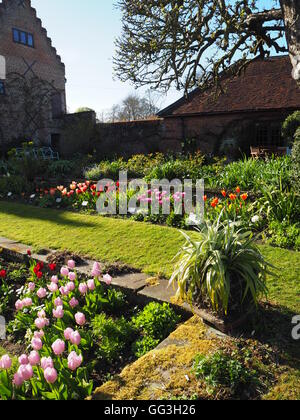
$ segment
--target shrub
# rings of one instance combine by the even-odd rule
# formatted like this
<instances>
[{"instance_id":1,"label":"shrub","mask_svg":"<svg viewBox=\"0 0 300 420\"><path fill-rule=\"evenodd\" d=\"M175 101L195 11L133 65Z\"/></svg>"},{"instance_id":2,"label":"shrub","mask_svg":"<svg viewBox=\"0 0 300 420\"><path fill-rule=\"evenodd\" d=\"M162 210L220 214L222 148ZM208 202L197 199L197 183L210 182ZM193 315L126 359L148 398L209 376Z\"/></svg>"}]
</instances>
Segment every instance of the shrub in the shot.
<instances>
[{"instance_id":1,"label":"shrub","mask_svg":"<svg viewBox=\"0 0 300 420\"><path fill-rule=\"evenodd\" d=\"M50 163L47 169L47 174L51 177L63 176L71 174L73 170L76 165L75 162L66 160L61 160L57 161L51 162Z\"/></svg>"},{"instance_id":2,"label":"shrub","mask_svg":"<svg viewBox=\"0 0 300 420\"><path fill-rule=\"evenodd\" d=\"M86 170L84 174L86 178L86 179L91 180L97 181L104 178L115 180L115 181L119 179L119 172L125 170L126 170L126 164L123 160L122 158L121 158L116 161L111 162L107 161L104 161L99 164L92 167Z\"/></svg>"},{"instance_id":3,"label":"shrub","mask_svg":"<svg viewBox=\"0 0 300 420\"><path fill-rule=\"evenodd\" d=\"M113 362L118 356L119 358L120 353L133 339L135 331L131 324L123 317L116 320L112 318L108 317L104 314L97 315L92 321L93 334L98 343L98 348L97 353L100 358L106 360L104 361Z\"/></svg>"},{"instance_id":4,"label":"shrub","mask_svg":"<svg viewBox=\"0 0 300 420\"><path fill-rule=\"evenodd\" d=\"M295 134L297 130L300 126L300 111L295 112L289 116L287 118L283 124L282 133L283 137L289 142L293 142Z\"/></svg>"},{"instance_id":5,"label":"shrub","mask_svg":"<svg viewBox=\"0 0 300 420\"><path fill-rule=\"evenodd\" d=\"M19 195L26 192L31 193L33 190L33 184L29 182L21 176L16 175L12 175L14 176L0 178L0 194L2 194L6 195L10 192L14 194L18 194Z\"/></svg>"},{"instance_id":6,"label":"shrub","mask_svg":"<svg viewBox=\"0 0 300 420\"><path fill-rule=\"evenodd\" d=\"M7 175L8 171L8 167L7 162L6 162L2 160L0 160L0 176L3 175Z\"/></svg>"},{"instance_id":7,"label":"shrub","mask_svg":"<svg viewBox=\"0 0 300 420\"><path fill-rule=\"evenodd\" d=\"M258 299L261 294L267 294L266 276L269 272L267 264L255 243L251 233L241 229L237 223L220 224L220 219L213 224L205 221L198 235L198 240L194 240L183 232L186 242L177 255L177 262L170 283L178 286L177 295L181 299L193 300L202 305L207 305L223 316L233 313L241 313L245 310L251 308L258 303Z\"/></svg>"},{"instance_id":8,"label":"shrub","mask_svg":"<svg viewBox=\"0 0 300 420\"><path fill-rule=\"evenodd\" d=\"M133 325L138 329L146 336L161 341L169 335L174 329L176 325L180 320L180 317L176 315L175 311L167 303L161 304L156 302L152 302L144 308L142 312L132 319Z\"/></svg>"},{"instance_id":9,"label":"shrub","mask_svg":"<svg viewBox=\"0 0 300 420\"><path fill-rule=\"evenodd\" d=\"M292 176L293 186L296 192L300 194L300 129L298 129L292 153Z\"/></svg>"},{"instance_id":10,"label":"shrub","mask_svg":"<svg viewBox=\"0 0 300 420\"><path fill-rule=\"evenodd\" d=\"M282 222L274 221L269 224L268 235L270 236L269 243L276 246L283 248L293 248L300 251L300 223L294 224L290 224L287 222Z\"/></svg>"}]
</instances>

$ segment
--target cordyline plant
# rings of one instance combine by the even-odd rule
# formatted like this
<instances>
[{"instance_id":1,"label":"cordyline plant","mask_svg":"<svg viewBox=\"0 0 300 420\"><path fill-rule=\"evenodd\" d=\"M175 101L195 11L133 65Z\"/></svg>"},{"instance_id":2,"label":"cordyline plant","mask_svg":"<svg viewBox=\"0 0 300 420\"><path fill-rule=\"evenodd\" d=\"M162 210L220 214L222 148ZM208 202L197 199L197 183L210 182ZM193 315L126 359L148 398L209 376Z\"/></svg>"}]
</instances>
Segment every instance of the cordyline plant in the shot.
<instances>
[{"instance_id":1,"label":"cordyline plant","mask_svg":"<svg viewBox=\"0 0 300 420\"><path fill-rule=\"evenodd\" d=\"M192 302L201 303L208 303L213 310L225 316L235 313L239 313L244 309L257 306L259 297L267 294L266 277L270 272L270 266L266 261L255 244L252 234L240 228L238 224L229 221L225 224L220 223L221 215L219 220L213 224L205 222L201 230L199 230L198 240L194 240L189 236L182 232L186 239L186 243L175 257L177 261L174 272L170 280L170 284L178 286L177 297Z\"/></svg>"}]
</instances>

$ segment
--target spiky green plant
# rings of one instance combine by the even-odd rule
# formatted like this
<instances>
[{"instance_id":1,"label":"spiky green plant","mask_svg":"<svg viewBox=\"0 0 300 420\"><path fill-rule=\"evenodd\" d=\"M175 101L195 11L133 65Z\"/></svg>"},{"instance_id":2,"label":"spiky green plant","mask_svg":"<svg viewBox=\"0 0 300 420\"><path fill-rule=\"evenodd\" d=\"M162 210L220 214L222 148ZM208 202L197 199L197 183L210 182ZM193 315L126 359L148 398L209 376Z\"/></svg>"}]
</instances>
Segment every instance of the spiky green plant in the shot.
<instances>
[{"instance_id":1,"label":"spiky green plant","mask_svg":"<svg viewBox=\"0 0 300 420\"><path fill-rule=\"evenodd\" d=\"M192 300L199 302L208 302L213 310L226 315L232 312L242 311L246 307L258 305L258 300L261 295L267 295L266 277L270 272L270 266L265 260L256 245L252 233L242 230L237 223L230 222L223 224L219 220L214 223L205 222L199 233L199 240L194 240L185 233L181 232L187 240L175 258L176 262L175 269L169 283L177 287L177 298Z\"/></svg>"}]
</instances>

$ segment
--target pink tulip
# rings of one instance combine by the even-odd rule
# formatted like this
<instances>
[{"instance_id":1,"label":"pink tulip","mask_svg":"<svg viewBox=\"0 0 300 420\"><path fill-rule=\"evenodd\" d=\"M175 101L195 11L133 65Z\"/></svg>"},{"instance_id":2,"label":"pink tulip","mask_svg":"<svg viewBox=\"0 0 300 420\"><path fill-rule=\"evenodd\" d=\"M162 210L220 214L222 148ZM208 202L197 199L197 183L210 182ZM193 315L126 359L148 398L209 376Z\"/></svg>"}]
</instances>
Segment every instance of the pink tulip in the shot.
<instances>
[{"instance_id":1,"label":"pink tulip","mask_svg":"<svg viewBox=\"0 0 300 420\"><path fill-rule=\"evenodd\" d=\"M40 351L42 349L43 345L43 344L40 338L38 338L34 337L31 342L32 348L37 351Z\"/></svg>"},{"instance_id":2,"label":"pink tulip","mask_svg":"<svg viewBox=\"0 0 300 420\"><path fill-rule=\"evenodd\" d=\"M8 355L5 355L1 357L0 362L0 369L2 369L6 370L10 369L12 365L12 361Z\"/></svg>"},{"instance_id":3,"label":"pink tulip","mask_svg":"<svg viewBox=\"0 0 300 420\"><path fill-rule=\"evenodd\" d=\"M34 338L42 339L44 337L44 333L41 329L41 331L35 331L34 334Z\"/></svg>"},{"instance_id":4,"label":"pink tulip","mask_svg":"<svg viewBox=\"0 0 300 420\"><path fill-rule=\"evenodd\" d=\"M71 292L75 290L75 284L73 282L69 282L66 287L69 292Z\"/></svg>"},{"instance_id":5,"label":"pink tulip","mask_svg":"<svg viewBox=\"0 0 300 420\"><path fill-rule=\"evenodd\" d=\"M64 287L61 287L59 290L62 296L67 296L69 293L68 289Z\"/></svg>"},{"instance_id":6,"label":"pink tulip","mask_svg":"<svg viewBox=\"0 0 300 420\"><path fill-rule=\"evenodd\" d=\"M45 318L46 316L46 314L44 310L42 310L38 312L38 318Z\"/></svg>"},{"instance_id":7,"label":"pink tulip","mask_svg":"<svg viewBox=\"0 0 300 420\"><path fill-rule=\"evenodd\" d=\"M74 332L73 329L69 328L67 328L64 332L64 336L67 341L70 341L71 336L73 333Z\"/></svg>"},{"instance_id":8,"label":"pink tulip","mask_svg":"<svg viewBox=\"0 0 300 420\"><path fill-rule=\"evenodd\" d=\"M13 384L17 387L21 387L23 385L24 381L22 376L18 373L18 372L14 374Z\"/></svg>"},{"instance_id":9,"label":"pink tulip","mask_svg":"<svg viewBox=\"0 0 300 420\"><path fill-rule=\"evenodd\" d=\"M81 355L78 356L75 351L71 352L69 356L68 357L68 368L73 371L74 371L79 367L81 366L83 360Z\"/></svg>"},{"instance_id":10,"label":"pink tulip","mask_svg":"<svg viewBox=\"0 0 300 420\"><path fill-rule=\"evenodd\" d=\"M47 286L49 291L53 293L54 293L58 290L58 286L57 284L52 282L51 284Z\"/></svg>"},{"instance_id":11,"label":"pink tulip","mask_svg":"<svg viewBox=\"0 0 300 420\"><path fill-rule=\"evenodd\" d=\"M57 319L62 319L64 316L64 311L62 306L59 306L55 309L53 309L53 316Z\"/></svg>"},{"instance_id":12,"label":"pink tulip","mask_svg":"<svg viewBox=\"0 0 300 420\"><path fill-rule=\"evenodd\" d=\"M59 280L57 276L52 276L51 278L51 282L57 284L59 283Z\"/></svg>"},{"instance_id":13,"label":"pink tulip","mask_svg":"<svg viewBox=\"0 0 300 420\"><path fill-rule=\"evenodd\" d=\"M45 358L47 357L43 357L41 360L41 367L44 371L45 370L48 368L53 368L54 366L54 365L53 361L51 357Z\"/></svg>"},{"instance_id":14,"label":"pink tulip","mask_svg":"<svg viewBox=\"0 0 300 420\"><path fill-rule=\"evenodd\" d=\"M75 331L71 334L70 339L71 343L74 345L80 346L79 345L81 341L81 337L79 333L80 332Z\"/></svg>"},{"instance_id":15,"label":"pink tulip","mask_svg":"<svg viewBox=\"0 0 300 420\"><path fill-rule=\"evenodd\" d=\"M95 289L95 281L93 280L88 280L87 284L88 288L90 291L94 291Z\"/></svg>"},{"instance_id":16,"label":"pink tulip","mask_svg":"<svg viewBox=\"0 0 300 420\"><path fill-rule=\"evenodd\" d=\"M76 280L76 274L74 272L70 272L68 276L69 280L73 282Z\"/></svg>"},{"instance_id":17,"label":"pink tulip","mask_svg":"<svg viewBox=\"0 0 300 420\"><path fill-rule=\"evenodd\" d=\"M34 291L36 287L35 283L31 282L28 284L28 288L32 293Z\"/></svg>"},{"instance_id":18,"label":"pink tulip","mask_svg":"<svg viewBox=\"0 0 300 420\"><path fill-rule=\"evenodd\" d=\"M22 377L24 382L30 380L33 376L33 370L31 365L29 364L25 365L21 365L18 370L17 373Z\"/></svg>"},{"instance_id":19,"label":"pink tulip","mask_svg":"<svg viewBox=\"0 0 300 420\"><path fill-rule=\"evenodd\" d=\"M56 381L58 376L57 371L53 368L48 367L48 368L44 370L44 377L48 384L54 384Z\"/></svg>"},{"instance_id":20,"label":"pink tulip","mask_svg":"<svg viewBox=\"0 0 300 420\"><path fill-rule=\"evenodd\" d=\"M86 321L85 315L82 313L77 313L75 316L76 323L80 326L81 326L85 325Z\"/></svg>"},{"instance_id":21,"label":"pink tulip","mask_svg":"<svg viewBox=\"0 0 300 420\"><path fill-rule=\"evenodd\" d=\"M29 362L31 366L37 366L40 362L40 357L38 352L34 351L32 351L28 357Z\"/></svg>"},{"instance_id":22,"label":"pink tulip","mask_svg":"<svg viewBox=\"0 0 300 420\"><path fill-rule=\"evenodd\" d=\"M74 270L76 266L76 264L74 260L69 260L68 263L68 268L72 270Z\"/></svg>"},{"instance_id":23,"label":"pink tulip","mask_svg":"<svg viewBox=\"0 0 300 420\"><path fill-rule=\"evenodd\" d=\"M33 302L31 298L25 298L23 301L23 306L26 307L31 307L33 304Z\"/></svg>"},{"instance_id":24,"label":"pink tulip","mask_svg":"<svg viewBox=\"0 0 300 420\"><path fill-rule=\"evenodd\" d=\"M58 298L55 299L54 303L55 307L62 306L63 306L63 303L62 299L58 297Z\"/></svg>"},{"instance_id":25,"label":"pink tulip","mask_svg":"<svg viewBox=\"0 0 300 420\"><path fill-rule=\"evenodd\" d=\"M46 289L42 288L40 288L37 293L37 296L41 299L45 298L47 294L47 293Z\"/></svg>"},{"instance_id":26,"label":"pink tulip","mask_svg":"<svg viewBox=\"0 0 300 420\"><path fill-rule=\"evenodd\" d=\"M69 303L71 307L72 309L73 307L73 309L79 305L79 303L77 299L73 297L70 301Z\"/></svg>"},{"instance_id":27,"label":"pink tulip","mask_svg":"<svg viewBox=\"0 0 300 420\"><path fill-rule=\"evenodd\" d=\"M93 277L97 278L101 276L101 265L97 262L95 262L93 266L92 273L91 273Z\"/></svg>"},{"instance_id":28,"label":"pink tulip","mask_svg":"<svg viewBox=\"0 0 300 420\"><path fill-rule=\"evenodd\" d=\"M78 288L80 293L83 295L87 293L88 288L86 283L82 283L78 286L80 287Z\"/></svg>"},{"instance_id":29,"label":"pink tulip","mask_svg":"<svg viewBox=\"0 0 300 420\"><path fill-rule=\"evenodd\" d=\"M15 307L17 311L19 311L23 309L24 307L24 305L22 301L20 300L19 300L15 303Z\"/></svg>"},{"instance_id":30,"label":"pink tulip","mask_svg":"<svg viewBox=\"0 0 300 420\"><path fill-rule=\"evenodd\" d=\"M57 339L51 346L53 351L56 356L60 356L65 350L65 342L61 340Z\"/></svg>"},{"instance_id":31,"label":"pink tulip","mask_svg":"<svg viewBox=\"0 0 300 420\"><path fill-rule=\"evenodd\" d=\"M103 279L107 286L108 284L108 286L111 285L112 281L112 277L108 274L105 274L107 275L103 276Z\"/></svg>"},{"instance_id":32,"label":"pink tulip","mask_svg":"<svg viewBox=\"0 0 300 420\"><path fill-rule=\"evenodd\" d=\"M27 365L29 362L27 355L24 354L20 356L18 360L20 365Z\"/></svg>"},{"instance_id":33,"label":"pink tulip","mask_svg":"<svg viewBox=\"0 0 300 420\"><path fill-rule=\"evenodd\" d=\"M44 318L37 318L35 321L35 326L40 330L44 329L47 323L46 319Z\"/></svg>"},{"instance_id":34,"label":"pink tulip","mask_svg":"<svg viewBox=\"0 0 300 420\"><path fill-rule=\"evenodd\" d=\"M63 277L67 277L69 273L69 269L66 267L62 267L62 268L60 272Z\"/></svg>"}]
</instances>

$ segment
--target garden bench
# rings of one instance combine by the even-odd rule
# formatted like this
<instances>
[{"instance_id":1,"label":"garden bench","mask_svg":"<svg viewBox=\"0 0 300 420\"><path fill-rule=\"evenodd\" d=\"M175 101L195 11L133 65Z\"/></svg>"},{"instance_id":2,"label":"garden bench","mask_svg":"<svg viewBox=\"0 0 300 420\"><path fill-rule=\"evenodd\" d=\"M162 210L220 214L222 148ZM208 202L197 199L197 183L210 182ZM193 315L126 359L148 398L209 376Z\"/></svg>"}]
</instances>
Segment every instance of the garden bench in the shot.
<instances>
[{"instance_id":1,"label":"garden bench","mask_svg":"<svg viewBox=\"0 0 300 420\"><path fill-rule=\"evenodd\" d=\"M26 150L19 148L16 149L16 156L20 158L25 155L26 156L30 156L36 159L51 160L59 160L59 154L50 147L44 147L42 148L37 148Z\"/></svg>"},{"instance_id":2,"label":"garden bench","mask_svg":"<svg viewBox=\"0 0 300 420\"><path fill-rule=\"evenodd\" d=\"M285 147L269 146L261 146L257 147L251 147L251 156L255 158L264 158L268 156L272 156L273 155L277 157L282 156L286 156L287 154L287 150L289 150Z\"/></svg>"}]
</instances>

